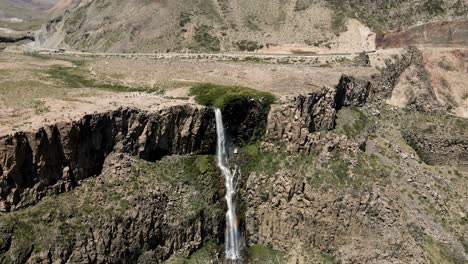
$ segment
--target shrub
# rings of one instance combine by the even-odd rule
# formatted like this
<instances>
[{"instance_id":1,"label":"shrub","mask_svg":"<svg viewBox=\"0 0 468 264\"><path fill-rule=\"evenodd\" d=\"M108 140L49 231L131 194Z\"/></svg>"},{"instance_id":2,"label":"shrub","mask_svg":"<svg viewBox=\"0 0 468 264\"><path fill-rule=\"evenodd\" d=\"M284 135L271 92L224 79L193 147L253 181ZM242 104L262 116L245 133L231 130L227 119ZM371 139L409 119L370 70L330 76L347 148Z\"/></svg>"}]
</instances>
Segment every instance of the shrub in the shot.
<instances>
[{"instance_id":1,"label":"shrub","mask_svg":"<svg viewBox=\"0 0 468 264\"><path fill-rule=\"evenodd\" d=\"M202 50L211 51L220 51L220 41L217 37L213 36L209 33L211 28L205 25L201 25L203 26L198 27L195 32L194 39L199 46Z\"/></svg>"},{"instance_id":2,"label":"shrub","mask_svg":"<svg viewBox=\"0 0 468 264\"><path fill-rule=\"evenodd\" d=\"M253 51L264 48L262 47L264 46L257 43L259 42L254 41L246 40L242 40L236 43L236 44L239 49L239 50L244 51Z\"/></svg>"}]
</instances>

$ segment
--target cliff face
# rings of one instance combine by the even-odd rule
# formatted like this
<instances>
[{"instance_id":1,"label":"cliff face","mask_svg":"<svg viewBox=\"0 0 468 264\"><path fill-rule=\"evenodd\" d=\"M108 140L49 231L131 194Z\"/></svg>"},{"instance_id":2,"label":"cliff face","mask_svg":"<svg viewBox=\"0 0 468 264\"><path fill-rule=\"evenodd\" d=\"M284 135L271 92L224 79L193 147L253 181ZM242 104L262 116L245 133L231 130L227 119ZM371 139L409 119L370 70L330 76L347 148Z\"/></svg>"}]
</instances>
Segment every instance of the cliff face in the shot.
<instances>
[{"instance_id":1,"label":"cliff face","mask_svg":"<svg viewBox=\"0 0 468 264\"><path fill-rule=\"evenodd\" d=\"M114 151L127 153L138 156L145 160L154 161L167 155L180 154L193 154L214 153L215 140L214 115L210 109L185 106L178 106L163 110L158 113L150 113L133 109L121 109L101 114L87 115L77 122L63 123L40 129L34 133L25 133L21 132L10 136L5 136L0 139L0 180L2 209L6 211L13 210L35 203L49 193L60 193L71 189L81 180L100 174L106 156Z\"/></svg>"},{"instance_id":2,"label":"cliff face","mask_svg":"<svg viewBox=\"0 0 468 264\"><path fill-rule=\"evenodd\" d=\"M314 254L314 250L332 253L345 263L363 262L370 263L391 263L395 261L401 263L410 262L416 260L423 261L424 254L415 241L406 231L406 216L402 209L394 205L390 205L393 198L374 190L370 191L362 191L347 189L339 191L335 190L331 193L326 190L320 190L317 183L310 182L305 175L291 174L286 171L281 171L272 177L260 174L252 175L249 179L246 200L249 204L246 216L246 223L247 235L250 243L270 244L275 248L290 252L299 263L312 263L311 258ZM258 193L262 193L265 188L271 188L267 199L262 201Z\"/></svg>"},{"instance_id":3,"label":"cliff face","mask_svg":"<svg viewBox=\"0 0 468 264\"><path fill-rule=\"evenodd\" d=\"M335 128L336 123L337 113L342 107L349 106L363 106L367 101L371 88L371 84L369 81L357 79L353 77L343 75L337 87L325 88L317 92L299 96L289 101L284 101L272 106L268 119L267 137L274 140L278 140L287 144L287 149L295 152L300 151L310 153L313 149L323 147L319 142L323 143L327 142L344 148L351 147L357 147L357 145L351 142L347 142L346 138L336 138L328 140L319 134L313 132L331 130Z\"/></svg>"},{"instance_id":4,"label":"cliff face","mask_svg":"<svg viewBox=\"0 0 468 264\"><path fill-rule=\"evenodd\" d=\"M447 134L447 132L434 129L430 127L423 129L406 130L403 134L407 143L415 149L422 160L427 163L433 165L453 165L468 168L468 148L468 137L467 133L468 129L466 126L461 128L466 132L464 133L453 133Z\"/></svg>"},{"instance_id":5,"label":"cliff face","mask_svg":"<svg viewBox=\"0 0 468 264\"><path fill-rule=\"evenodd\" d=\"M227 109L224 117L227 128L235 143L249 144L232 157L232 163L241 166L242 176L239 180L239 221L246 247L259 244L288 253L289 261L295 263L316 263L333 260L349 263L425 263L442 259L454 263L466 263L464 230L466 221L465 205L461 202L466 195L465 163L467 121L447 115L420 112L415 108L400 110L384 105L380 96L391 92L400 75L411 62L404 61L402 66L394 65L375 83L344 75L336 86L274 103L267 110L261 102L242 100ZM191 105L181 105L155 112L127 109L89 115L75 122L57 124L31 132L22 132L0 138L0 191L3 210L0 214L0 263L160 263L169 259L181 263L209 243L221 245L224 239L225 216L224 185L213 156L216 143L214 112L209 108ZM434 164L449 164L455 167L442 170L424 163L424 154L428 154ZM223 259L221 246L209 259L217 263ZM425 131L420 134L404 132ZM211 263L204 258L201 263Z\"/></svg>"},{"instance_id":6,"label":"cliff face","mask_svg":"<svg viewBox=\"0 0 468 264\"><path fill-rule=\"evenodd\" d=\"M224 204L222 200L223 184L215 170L214 160L210 156L188 157L166 157L156 163L151 163L120 153L112 153L106 158L101 175L97 178L90 178L83 180L78 188L59 195L46 197L36 205L0 216L0 228L2 239L0 246L0 262L5 263L159 263L173 255L187 256L201 247L206 240L221 244L224 227Z\"/></svg>"}]
</instances>

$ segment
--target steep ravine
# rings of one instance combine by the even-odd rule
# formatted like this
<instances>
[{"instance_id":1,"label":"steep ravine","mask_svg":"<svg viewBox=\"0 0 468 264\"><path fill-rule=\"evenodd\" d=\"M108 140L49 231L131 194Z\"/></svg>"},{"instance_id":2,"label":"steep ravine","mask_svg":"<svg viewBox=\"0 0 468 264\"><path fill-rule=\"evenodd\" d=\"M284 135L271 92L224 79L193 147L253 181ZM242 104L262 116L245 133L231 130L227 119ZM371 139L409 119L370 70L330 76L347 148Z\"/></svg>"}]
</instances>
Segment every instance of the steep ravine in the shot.
<instances>
[{"instance_id":1,"label":"steep ravine","mask_svg":"<svg viewBox=\"0 0 468 264\"><path fill-rule=\"evenodd\" d=\"M239 154L233 157L233 162L242 166L239 214L242 237L246 245L244 263L285 263L287 258L292 263L426 263L430 261L444 259L451 263L461 263L465 260L463 232L463 219L457 218L461 206L457 198L466 183L451 185L452 175L467 175L462 171L439 172L418 158L402 136L403 120L411 125L427 115L423 113L389 110L368 96L375 95L371 82L344 75L338 85L292 98L279 100L272 104L267 117L262 105L254 100L244 100L242 104L227 109L223 117L233 142L239 145ZM213 156L216 144L215 119L213 109L202 106L182 105L155 112L126 109L84 116L80 121L53 125L34 132L18 133L0 138L0 183L3 211L0 215L0 263L163 263L185 263L186 258L204 256L201 263L217 263L223 260L222 250L207 251L207 245L220 245L224 242L225 208L223 180L219 173ZM281 252L270 259L255 260L251 246L258 245ZM229 117L235 116L236 107L243 107L234 123ZM446 192L447 186L453 186L453 193ZM258 138L259 131L266 133Z\"/></svg>"},{"instance_id":2,"label":"steep ravine","mask_svg":"<svg viewBox=\"0 0 468 264\"><path fill-rule=\"evenodd\" d=\"M154 112L123 108L112 111L87 115L79 120L41 128L35 132L21 132L1 137L0 142L0 171L2 212L0 218L2 241L0 245L0 263L136 263L156 263L175 255L188 256L209 240L219 244L223 241L224 219L223 184L213 158L216 145L215 118L213 108L191 105L180 105ZM242 114L238 115L236 121L240 124L259 124L257 129L264 130L266 125L266 117L262 104L253 100L245 100L235 105L242 107ZM257 136L258 130L240 132L231 140L239 143ZM228 126L233 127L232 122L227 122Z\"/></svg>"}]
</instances>

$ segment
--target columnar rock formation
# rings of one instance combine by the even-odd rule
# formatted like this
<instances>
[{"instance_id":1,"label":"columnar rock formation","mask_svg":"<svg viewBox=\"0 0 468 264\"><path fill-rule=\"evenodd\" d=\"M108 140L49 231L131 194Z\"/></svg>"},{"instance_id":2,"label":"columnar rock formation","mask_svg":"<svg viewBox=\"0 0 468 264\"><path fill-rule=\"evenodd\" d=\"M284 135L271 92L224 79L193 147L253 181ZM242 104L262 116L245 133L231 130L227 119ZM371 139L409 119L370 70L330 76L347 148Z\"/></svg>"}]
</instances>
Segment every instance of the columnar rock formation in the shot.
<instances>
[{"instance_id":1,"label":"columnar rock formation","mask_svg":"<svg viewBox=\"0 0 468 264\"><path fill-rule=\"evenodd\" d=\"M295 152L299 151L310 152L314 146L321 145L319 142L330 142L337 146L348 148L357 148L357 145L343 137L335 137L331 140L313 132L330 130L335 128L336 115L340 108L344 106L363 106L367 100L371 89L371 84L369 81L361 80L348 76L343 76L337 86L332 88L325 88L319 91L295 97L293 100L286 100L272 106L268 119L268 125L267 136L274 139L287 142L287 148Z\"/></svg>"},{"instance_id":2,"label":"columnar rock formation","mask_svg":"<svg viewBox=\"0 0 468 264\"><path fill-rule=\"evenodd\" d=\"M85 116L80 120L68 123L61 123L40 129L36 132L20 132L0 138L0 200L4 211L14 210L34 203L49 193L61 193L74 187L80 180L100 174L106 156L112 152L123 152L138 156L146 160L153 161L172 154L214 153L215 139L214 114L209 109L191 106L176 106L153 113L132 109L120 109L113 111Z\"/></svg>"}]
</instances>

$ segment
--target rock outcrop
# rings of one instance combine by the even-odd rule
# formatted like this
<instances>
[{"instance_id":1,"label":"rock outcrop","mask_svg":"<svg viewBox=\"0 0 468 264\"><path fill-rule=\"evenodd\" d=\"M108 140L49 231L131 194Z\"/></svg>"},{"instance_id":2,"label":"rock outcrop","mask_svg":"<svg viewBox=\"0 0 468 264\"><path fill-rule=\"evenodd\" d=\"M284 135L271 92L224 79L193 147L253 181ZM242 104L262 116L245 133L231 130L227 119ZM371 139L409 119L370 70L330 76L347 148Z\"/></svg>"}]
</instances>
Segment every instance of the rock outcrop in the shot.
<instances>
[{"instance_id":1,"label":"rock outcrop","mask_svg":"<svg viewBox=\"0 0 468 264\"><path fill-rule=\"evenodd\" d=\"M248 181L245 200L248 204L248 210L246 214L246 230L249 243L257 243L270 245L277 249L292 253L292 249L299 249L298 259L308 256L308 250L317 249L326 252L332 251L344 263L400 263L410 262L415 259L424 260L424 254L412 237L405 230L404 215L401 209L397 209L394 205L390 206L392 198L386 196L377 192L355 191L346 190L340 191L321 191L309 183L304 175L290 175L285 170L272 177L256 174L250 176ZM301 260L294 263L313 263L306 260ZM261 193L268 197L263 200Z\"/></svg>"},{"instance_id":2,"label":"rock outcrop","mask_svg":"<svg viewBox=\"0 0 468 264\"><path fill-rule=\"evenodd\" d=\"M372 90L371 98L375 101L379 101L388 99L386 103L395 104L391 101L398 101L398 105L414 110L426 112L432 112L444 110L441 104L437 99L434 89L431 83L429 74L425 68L423 61L423 55L421 51L414 47L410 47L399 57L395 57L394 60L386 60L386 67L382 68L380 76L376 79L376 84ZM399 94L403 94L403 98L396 98Z\"/></svg>"},{"instance_id":3,"label":"rock outcrop","mask_svg":"<svg viewBox=\"0 0 468 264\"><path fill-rule=\"evenodd\" d=\"M190 157L166 157L162 165L172 170L171 175L164 175L143 161L139 162L126 154L112 153L106 158L102 174L97 178L90 178L83 181L81 186L73 191L45 199L34 206L0 216L0 235L5 238L0 244L0 262L5 263L123 263L161 263L173 255L187 256L201 247L208 240L221 244L224 227L224 203L221 198L223 190L218 174L201 171L191 164L198 161ZM208 159L208 166L215 166L213 160ZM182 180L190 179L189 183ZM187 174L179 177L180 173ZM173 170L176 165L178 170Z\"/></svg>"},{"instance_id":4,"label":"rock outcrop","mask_svg":"<svg viewBox=\"0 0 468 264\"><path fill-rule=\"evenodd\" d=\"M0 36L0 43L14 43L26 40L34 41L35 40L34 36L28 35L24 35L22 36Z\"/></svg>"},{"instance_id":5,"label":"rock outcrop","mask_svg":"<svg viewBox=\"0 0 468 264\"><path fill-rule=\"evenodd\" d=\"M224 123L230 137L235 145L240 146L259 140L264 136L267 125L268 114L271 106L263 100L251 99L245 97L241 97L229 103L222 109Z\"/></svg>"},{"instance_id":6,"label":"rock outcrop","mask_svg":"<svg viewBox=\"0 0 468 264\"><path fill-rule=\"evenodd\" d=\"M138 156L146 160L155 161L167 155L177 154L206 153L214 153L215 139L215 130L214 115L210 109L190 106L176 106L154 113L150 113L133 109L124 109L85 116L81 120L68 123L61 123L40 129L34 133L20 132L0 138L0 200L4 211L14 210L34 203L50 193L60 193L70 189L83 179L100 174L106 156L112 152L123 152Z\"/></svg>"},{"instance_id":7,"label":"rock outcrop","mask_svg":"<svg viewBox=\"0 0 468 264\"><path fill-rule=\"evenodd\" d=\"M451 165L468 168L468 137L465 135L450 135L446 133L422 131L423 130L405 130L403 135L408 144L414 149L425 163L432 165Z\"/></svg>"},{"instance_id":8,"label":"rock outcrop","mask_svg":"<svg viewBox=\"0 0 468 264\"><path fill-rule=\"evenodd\" d=\"M468 20L465 19L444 21L438 21L415 26L410 28L401 30L394 32L389 32L382 35L377 38L377 47L382 49L399 48L413 45L438 46L464 46L468 45Z\"/></svg>"},{"instance_id":9,"label":"rock outcrop","mask_svg":"<svg viewBox=\"0 0 468 264\"><path fill-rule=\"evenodd\" d=\"M285 100L277 104L273 105L268 118L267 137L273 140L278 140L287 143L289 150L310 152L312 148L321 138L320 134L311 134L314 132L331 130L335 128L336 116L340 108L347 106L363 106L367 100L372 85L369 81L357 79L349 76L343 75L338 85L333 88L325 88L307 95L301 95L294 98L290 101ZM341 138L336 140L337 145L347 148L356 145L351 142L346 142L346 139Z\"/></svg>"}]
</instances>

